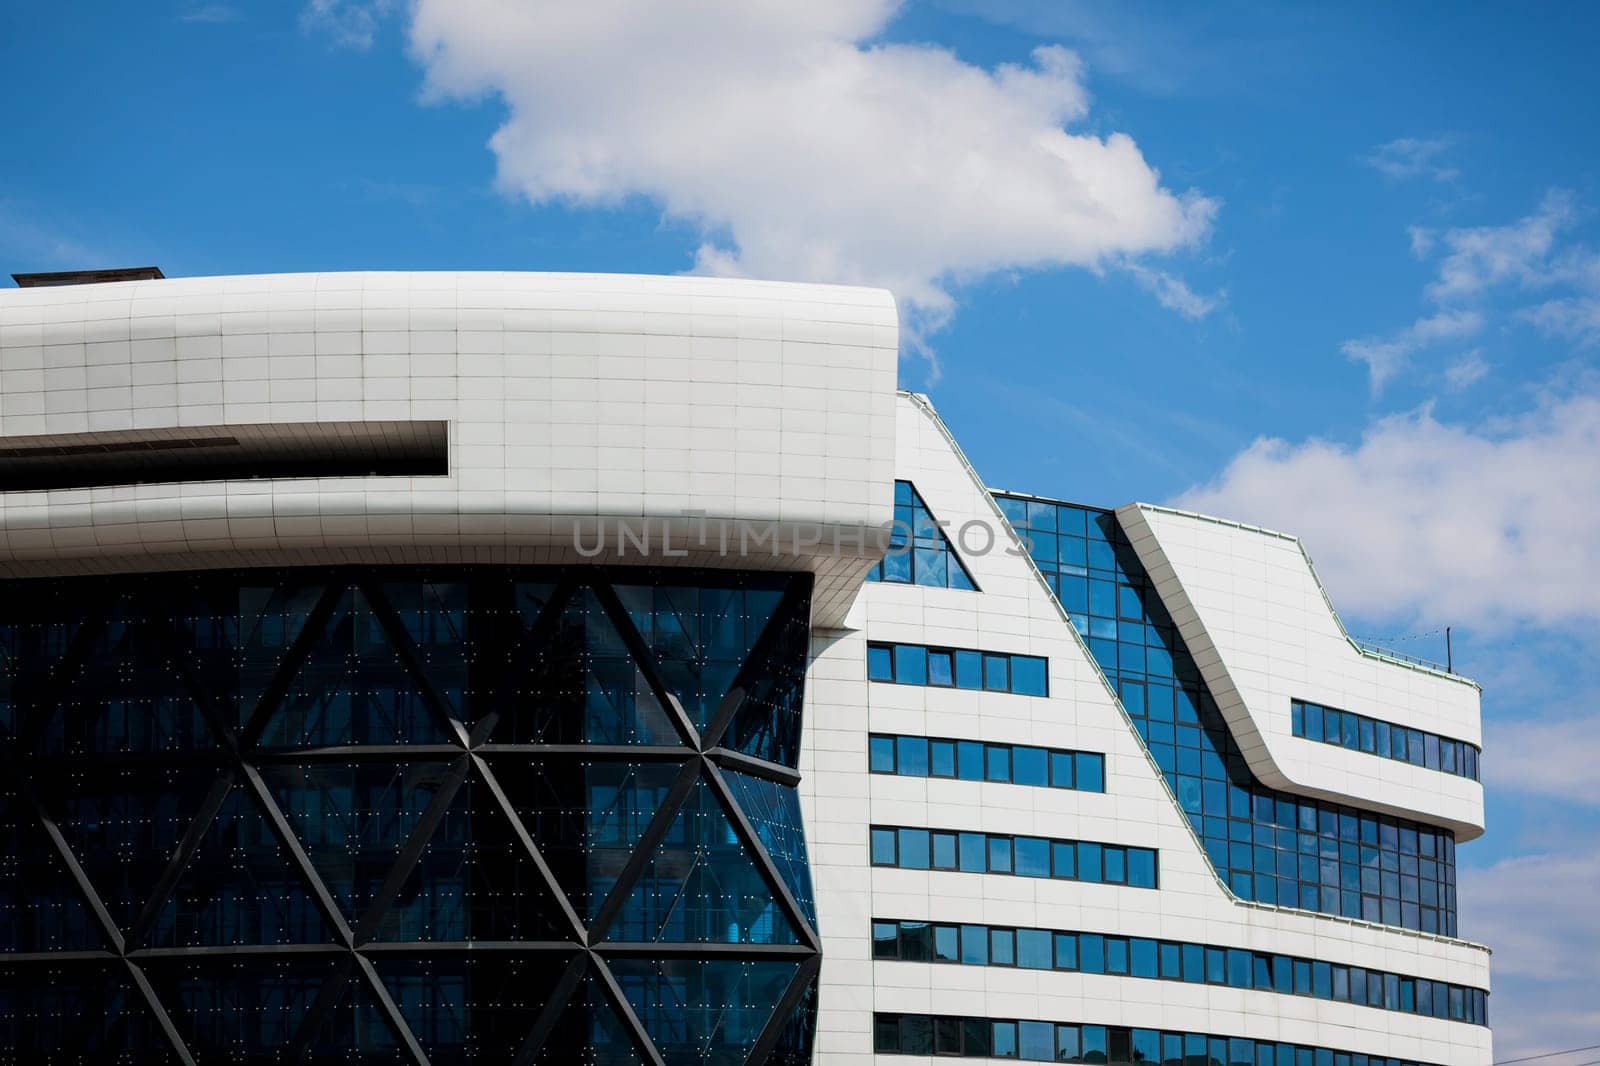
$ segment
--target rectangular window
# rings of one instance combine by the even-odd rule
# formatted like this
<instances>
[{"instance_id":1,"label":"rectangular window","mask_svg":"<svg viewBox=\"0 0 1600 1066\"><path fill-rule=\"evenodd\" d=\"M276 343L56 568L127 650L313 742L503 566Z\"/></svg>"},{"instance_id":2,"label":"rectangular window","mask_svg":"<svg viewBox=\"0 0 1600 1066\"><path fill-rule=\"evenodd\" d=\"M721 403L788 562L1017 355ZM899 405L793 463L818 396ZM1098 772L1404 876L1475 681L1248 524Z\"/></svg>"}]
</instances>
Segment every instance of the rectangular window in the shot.
<instances>
[{"instance_id":1,"label":"rectangular window","mask_svg":"<svg viewBox=\"0 0 1600 1066\"><path fill-rule=\"evenodd\" d=\"M868 645L868 680L890 682L895 680L892 647L885 645Z\"/></svg>"},{"instance_id":2,"label":"rectangular window","mask_svg":"<svg viewBox=\"0 0 1600 1066\"><path fill-rule=\"evenodd\" d=\"M872 736L869 740L869 768L871 772L891 774L896 772L895 751L895 743L893 738L884 736Z\"/></svg>"},{"instance_id":3,"label":"rectangular window","mask_svg":"<svg viewBox=\"0 0 1600 1066\"><path fill-rule=\"evenodd\" d=\"M954 687L954 674L952 652L947 650L929 650L928 657L928 682L929 686L946 687Z\"/></svg>"}]
</instances>

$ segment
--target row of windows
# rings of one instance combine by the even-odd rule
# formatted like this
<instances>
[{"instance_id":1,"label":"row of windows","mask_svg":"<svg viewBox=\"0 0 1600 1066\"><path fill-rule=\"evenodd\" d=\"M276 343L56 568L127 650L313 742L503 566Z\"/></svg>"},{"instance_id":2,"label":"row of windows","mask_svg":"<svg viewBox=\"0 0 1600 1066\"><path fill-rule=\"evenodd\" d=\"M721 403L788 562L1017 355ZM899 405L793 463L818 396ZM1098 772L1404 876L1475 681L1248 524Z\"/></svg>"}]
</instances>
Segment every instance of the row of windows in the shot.
<instances>
[{"instance_id":1,"label":"row of windows","mask_svg":"<svg viewBox=\"0 0 1600 1066\"><path fill-rule=\"evenodd\" d=\"M951 1016L880 1014L874 1014L874 1048L877 1053L1015 1059L1046 1062L1114 1064L1161 1064L1165 1066L1419 1066L1404 1060L1278 1042L1149 1029Z\"/></svg>"},{"instance_id":2,"label":"row of windows","mask_svg":"<svg viewBox=\"0 0 1600 1066\"><path fill-rule=\"evenodd\" d=\"M976 586L942 529L910 482L898 479L895 483L895 500L894 517L887 554L868 574L869 581L972 590Z\"/></svg>"},{"instance_id":3,"label":"row of windows","mask_svg":"<svg viewBox=\"0 0 1600 1066\"><path fill-rule=\"evenodd\" d=\"M907 644L869 643L868 648L868 680L902 684L1004 692L1043 697L1048 695L1047 660L1041 657Z\"/></svg>"},{"instance_id":4,"label":"row of windows","mask_svg":"<svg viewBox=\"0 0 1600 1066\"><path fill-rule=\"evenodd\" d=\"M1112 513L1032 498L994 497L1018 535L1029 539L1034 559L1119 697L1178 799L1218 873L1238 897L1453 936L1457 934L1454 839L1447 831L1270 790L1253 776L1164 606Z\"/></svg>"},{"instance_id":5,"label":"row of windows","mask_svg":"<svg viewBox=\"0 0 1600 1066\"><path fill-rule=\"evenodd\" d=\"M873 826L871 830L871 864L921 870L946 870L1129 885L1144 888L1158 888L1157 850L1153 849L1078 841L998 834Z\"/></svg>"},{"instance_id":6,"label":"row of windows","mask_svg":"<svg viewBox=\"0 0 1600 1066\"><path fill-rule=\"evenodd\" d=\"M1325 999L1476 1024L1486 1024L1487 993L1479 989L1302 958L1207 945L1075 932L875 919L873 926L873 955L875 959L1008 967L1115 975L1219 985Z\"/></svg>"},{"instance_id":7,"label":"row of windows","mask_svg":"<svg viewBox=\"0 0 1600 1066\"><path fill-rule=\"evenodd\" d=\"M1326 706L1297 700L1291 702L1292 735L1409 763L1413 765L1479 780L1480 750L1474 745Z\"/></svg>"},{"instance_id":8,"label":"row of windows","mask_svg":"<svg viewBox=\"0 0 1600 1066\"><path fill-rule=\"evenodd\" d=\"M874 773L1007 783L1097 792L1105 792L1104 754L967 740L874 734L869 739L869 769Z\"/></svg>"}]
</instances>

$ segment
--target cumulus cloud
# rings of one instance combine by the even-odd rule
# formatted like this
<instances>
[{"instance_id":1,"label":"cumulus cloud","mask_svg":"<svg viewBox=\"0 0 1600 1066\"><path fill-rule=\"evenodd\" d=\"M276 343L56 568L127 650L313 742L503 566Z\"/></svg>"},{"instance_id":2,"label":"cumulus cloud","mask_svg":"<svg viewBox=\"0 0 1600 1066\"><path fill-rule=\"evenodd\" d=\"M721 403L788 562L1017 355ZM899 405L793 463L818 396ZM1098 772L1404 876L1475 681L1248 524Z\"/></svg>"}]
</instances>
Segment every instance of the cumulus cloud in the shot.
<instances>
[{"instance_id":1,"label":"cumulus cloud","mask_svg":"<svg viewBox=\"0 0 1600 1066\"><path fill-rule=\"evenodd\" d=\"M1275 438L1259 439L1232 460L1215 482L1188 491L1175 502L1182 507L1295 532L1303 538L1336 604L1362 617L1482 626L1524 621L1549 625L1600 620L1600 583L1583 579L1600 567L1600 388L1591 385L1581 391L1546 398L1537 409L1511 421L1466 425L1438 421L1427 408L1377 421L1355 446L1314 439L1298 444Z\"/></svg>"},{"instance_id":2,"label":"cumulus cloud","mask_svg":"<svg viewBox=\"0 0 1600 1066\"><path fill-rule=\"evenodd\" d=\"M1401 180L1424 176L1436 181L1451 181L1459 176L1459 170L1440 164L1439 159L1452 144L1448 138L1407 138L1397 139L1377 147L1362 161L1390 179Z\"/></svg>"},{"instance_id":3,"label":"cumulus cloud","mask_svg":"<svg viewBox=\"0 0 1600 1066\"><path fill-rule=\"evenodd\" d=\"M705 272L881 285L896 291L915 326L936 327L953 310L952 285L999 271L1066 266L1103 270L1135 257L1172 252L1204 239L1218 206L1212 198L1168 188L1129 134L1076 132L1091 107L1078 57L1061 47L1039 47L1027 62L982 69L936 46L872 43L896 12L892 0L817 0L804 4L754 4L736 0L681 5L635 0L521 3L504 0L420 0L413 9L411 40L432 99L501 98L510 114L491 140L502 187L535 203L614 205L640 196L703 231L696 267ZM1183 314L1199 313L1206 299L1158 282L1155 295Z\"/></svg>"},{"instance_id":4,"label":"cumulus cloud","mask_svg":"<svg viewBox=\"0 0 1600 1066\"><path fill-rule=\"evenodd\" d=\"M1600 775L1595 774L1593 764L1595 753L1600 751L1600 714L1588 713L1586 708L1565 708L1561 717L1491 723L1485 747L1493 751L1493 758L1484 761L1484 773L1490 786L1600 809Z\"/></svg>"},{"instance_id":5,"label":"cumulus cloud","mask_svg":"<svg viewBox=\"0 0 1600 1066\"><path fill-rule=\"evenodd\" d=\"M1479 331L1483 324L1483 316L1475 310L1443 310L1433 315L1420 318L1407 328L1386 337L1372 337L1346 341L1340 349L1351 360L1364 363L1368 367L1370 388L1376 394L1409 363L1411 356L1420 350L1442 342L1465 338Z\"/></svg>"}]
</instances>

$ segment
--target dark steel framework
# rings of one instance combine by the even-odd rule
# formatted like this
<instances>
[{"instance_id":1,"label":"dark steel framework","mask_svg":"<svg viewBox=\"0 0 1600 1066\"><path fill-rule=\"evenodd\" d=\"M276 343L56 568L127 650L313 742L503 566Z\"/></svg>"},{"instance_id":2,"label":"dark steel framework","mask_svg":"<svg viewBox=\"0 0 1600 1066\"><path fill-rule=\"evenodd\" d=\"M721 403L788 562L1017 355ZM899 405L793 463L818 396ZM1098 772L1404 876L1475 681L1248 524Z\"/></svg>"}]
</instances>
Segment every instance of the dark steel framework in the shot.
<instances>
[{"instance_id":1,"label":"dark steel framework","mask_svg":"<svg viewBox=\"0 0 1600 1066\"><path fill-rule=\"evenodd\" d=\"M797 1064L809 1062L820 952L794 786L809 617L810 576L598 568L365 567L0 582L0 1061L184 1062L424 1062Z\"/></svg>"}]
</instances>

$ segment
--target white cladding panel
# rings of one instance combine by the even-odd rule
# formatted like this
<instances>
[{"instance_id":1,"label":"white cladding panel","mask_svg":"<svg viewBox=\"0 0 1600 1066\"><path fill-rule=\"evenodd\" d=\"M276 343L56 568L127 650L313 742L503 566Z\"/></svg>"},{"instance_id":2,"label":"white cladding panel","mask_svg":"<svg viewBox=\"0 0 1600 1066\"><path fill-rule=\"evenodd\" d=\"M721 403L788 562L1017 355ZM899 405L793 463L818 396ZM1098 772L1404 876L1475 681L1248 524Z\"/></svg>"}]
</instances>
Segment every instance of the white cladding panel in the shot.
<instances>
[{"instance_id":1,"label":"white cladding panel","mask_svg":"<svg viewBox=\"0 0 1600 1066\"><path fill-rule=\"evenodd\" d=\"M1484 1066L1492 1061L1491 1033L1484 1027L1295 996L1152 980L987 967L872 961L871 918L1016 925L1164 938L1272 951L1488 988L1488 951L1467 942L1238 900L1218 881L1170 790L1082 644L1027 560L997 549L961 552L981 592L870 583L849 617L850 630L816 633L808 696L801 786L824 950L818 1038L818 1066L897 1066L923 1061L908 1056L873 1056L873 1011L956 1014L1179 1029L1286 1041L1458 1066ZM1057 836L1159 848L1159 890L991 875L875 868L869 864L869 826L876 823ZM1026 743L1107 753L1105 794L996 784L869 775L867 735L874 731ZM867 682L864 652L868 638L1047 656L1050 696L1042 698ZM924 400L901 395L895 477L912 481L935 516L955 530L970 521L1005 528L992 499Z\"/></svg>"},{"instance_id":2,"label":"white cladding panel","mask_svg":"<svg viewBox=\"0 0 1600 1066\"><path fill-rule=\"evenodd\" d=\"M1290 700L1305 700L1481 746L1479 689L1463 677L1387 659L1359 649L1349 640L1298 540L1283 534L1147 505L1128 505L1117 512L1253 771L1266 784L1292 792L1345 802L1450 827L1462 842L1483 834L1483 786L1475 780L1291 735Z\"/></svg>"},{"instance_id":3,"label":"white cladding panel","mask_svg":"<svg viewBox=\"0 0 1600 1066\"><path fill-rule=\"evenodd\" d=\"M328 560L453 559L555 561L571 543L573 522L693 515L818 532L822 545L783 545L696 552L683 563L813 569L819 618L838 621L876 552L859 534L890 519L897 327L893 298L881 290L712 278L566 274L417 272L271 275L177 279L0 291L0 438L189 426L359 420L448 420L449 476L253 480L0 493L0 572L32 573Z\"/></svg>"}]
</instances>

